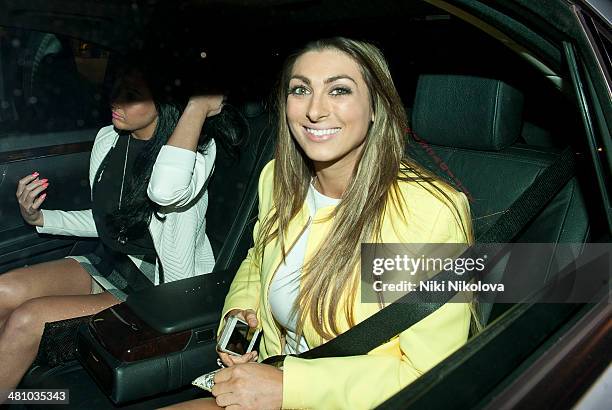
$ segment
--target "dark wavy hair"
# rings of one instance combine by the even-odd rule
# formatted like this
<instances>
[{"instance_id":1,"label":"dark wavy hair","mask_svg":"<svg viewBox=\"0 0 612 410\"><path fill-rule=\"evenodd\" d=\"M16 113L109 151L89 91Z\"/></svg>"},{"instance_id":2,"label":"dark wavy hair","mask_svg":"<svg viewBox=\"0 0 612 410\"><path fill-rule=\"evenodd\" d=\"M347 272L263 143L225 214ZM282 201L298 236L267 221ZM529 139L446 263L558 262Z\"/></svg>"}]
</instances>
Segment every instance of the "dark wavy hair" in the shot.
<instances>
[{"instance_id":1,"label":"dark wavy hair","mask_svg":"<svg viewBox=\"0 0 612 410\"><path fill-rule=\"evenodd\" d=\"M141 76L149 87L158 116L157 123L152 138L147 141L144 148L134 162L130 178L126 178L126 190L127 194L124 198L124 205L106 220L110 233L116 237L120 234L129 238L141 237L143 231L148 228L150 221L153 216L160 220L165 219L160 213L161 206L148 198L147 191L154 164L161 149L167 143L175 128L185 105L177 102L174 97L164 92L159 92L164 87L158 87L154 78L143 68L136 66L130 66L122 70L117 77L119 79L125 76L136 74ZM237 150L248 130L247 122L237 109L229 104L225 104L221 113L206 119L198 144L197 151L205 154L213 137L217 146L232 155L236 154ZM96 182L100 173L105 167L109 157L110 150L100 165ZM128 136L132 132L115 129L120 136ZM109 100L114 101L118 95L112 93Z\"/></svg>"}]
</instances>

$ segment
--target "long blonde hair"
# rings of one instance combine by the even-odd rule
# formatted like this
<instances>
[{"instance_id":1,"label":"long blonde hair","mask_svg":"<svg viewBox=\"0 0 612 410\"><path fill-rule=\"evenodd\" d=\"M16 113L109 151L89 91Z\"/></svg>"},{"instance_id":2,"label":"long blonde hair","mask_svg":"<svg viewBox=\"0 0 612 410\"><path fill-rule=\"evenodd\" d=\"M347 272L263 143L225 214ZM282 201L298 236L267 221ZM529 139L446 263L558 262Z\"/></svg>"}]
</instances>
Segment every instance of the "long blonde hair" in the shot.
<instances>
[{"instance_id":1,"label":"long blonde hair","mask_svg":"<svg viewBox=\"0 0 612 410\"><path fill-rule=\"evenodd\" d=\"M284 261L286 254L285 242L288 226L303 206L314 171L311 163L292 137L285 117L290 80L295 62L303 53L332 49L345 53L358 64L369 91L374 118L366 136L361 156L339 204L332 213L333 223L329 234L323 241L313 257L303 266L300 289L294 308L297 318L297 334L301 336L305 322L309 319L320 338L329 340L340 333L336 317L339 308L343 309L350 327L355 325L352 308L356 298L359 276L353 273L360 259L360 245L364 242L379 242L384 211L390 200L402 210L405 205L399 187L399 180L405 180L420 183L436 196L446 198L446 203L453 204L450 198L438 185L448 185L405 156L407 117L384 57L378 48L369 43L337 37L312 42L286 60L277 89L276 98L278 114L278 136L275 158L273 197L274 209L263 222L257 246L260 251L275 238L280 242ZM464 228L467 238L471 237L470 226ZM346 302L341 308L342 295L348 295Z\"/></svg>"}]
</instances>

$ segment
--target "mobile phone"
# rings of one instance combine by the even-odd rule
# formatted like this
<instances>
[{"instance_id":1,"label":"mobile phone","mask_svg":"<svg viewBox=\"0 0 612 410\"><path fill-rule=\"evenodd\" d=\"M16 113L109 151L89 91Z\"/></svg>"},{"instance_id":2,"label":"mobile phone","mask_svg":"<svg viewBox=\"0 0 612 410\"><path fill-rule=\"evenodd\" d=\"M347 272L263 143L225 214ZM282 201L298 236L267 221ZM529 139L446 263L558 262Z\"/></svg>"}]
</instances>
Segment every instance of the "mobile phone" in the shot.
<instances>
[{"instance_id":1,"label":"mobile phone","mask_svg":"<svg viewBox=\"0 0 612 410\"><path fill-rule=\"evenodd\" d=\"M259 334L260 330L251 329L247 323L235 316L230 316L227 320L216 348L220 351L230 354L240 356L245 354L251 352Z\"/></svg>"}]
</instances>

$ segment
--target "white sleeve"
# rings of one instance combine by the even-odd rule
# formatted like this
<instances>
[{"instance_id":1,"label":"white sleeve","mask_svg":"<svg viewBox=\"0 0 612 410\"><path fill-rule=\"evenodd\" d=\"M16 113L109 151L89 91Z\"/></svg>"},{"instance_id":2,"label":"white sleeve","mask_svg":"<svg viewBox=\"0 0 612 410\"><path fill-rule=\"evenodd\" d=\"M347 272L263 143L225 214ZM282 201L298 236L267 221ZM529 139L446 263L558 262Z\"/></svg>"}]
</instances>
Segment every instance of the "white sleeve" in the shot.
<instances>
[{"instance_id":1,"label":"white sleeve","mask_svg":"<svg viewBox=\"0 0 612 410\"><path fill-rule=\"evenodd\" d=\"M204 154L185 149L168 145L162 147L154 165L147 192L150 199L161 206L185 206L198 196L212 172L216 155L216 145L212 139Z\"/></svg>"},{"instance_id":2,"label":"white sleeve","mask_svg":"<svg viewBox=\"0 0 612 410\"><path fill-rule=\"evenodd\" d=\"M61 235L88 237L98 237L98 235L91 210L71 211L49 210L42 210L44 222L44 227L35 227L39 233Z\"/></svg>"}]
</instances>

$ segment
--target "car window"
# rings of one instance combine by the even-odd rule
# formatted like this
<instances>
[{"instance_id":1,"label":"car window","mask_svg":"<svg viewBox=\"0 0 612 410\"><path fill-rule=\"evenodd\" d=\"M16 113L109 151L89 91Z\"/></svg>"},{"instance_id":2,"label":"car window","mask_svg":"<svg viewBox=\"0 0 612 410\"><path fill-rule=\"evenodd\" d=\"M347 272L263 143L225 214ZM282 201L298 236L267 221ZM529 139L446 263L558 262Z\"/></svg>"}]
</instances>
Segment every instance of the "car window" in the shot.
<instances>
[{"instance_id":1,"label":"car window","mask_svg":"<svg viewBox=\"0 0 612 410\"><path fill-rule=\"evenodd\" d=\"M54 34L0 26L0 138L12 135L69 131L95 127L102 124L105 104L103 88L109 52L91 44Z\"/></svg>"},{"instance_id":2,"label":"car window","mask_svg":"<svg viewBox=\"0 0 612 410\"><path fill-rule=\"evenodd\" d=\"M612 78L612 35L609 31L605 31L602 27L597 27L598 40L599 39L601 46L601 51L603 61L604 69L606 69L609 78Z\"/></svg>"}]
</instances>

